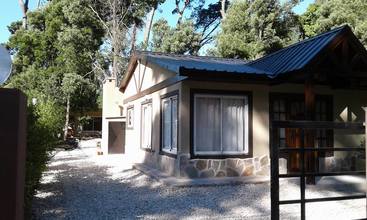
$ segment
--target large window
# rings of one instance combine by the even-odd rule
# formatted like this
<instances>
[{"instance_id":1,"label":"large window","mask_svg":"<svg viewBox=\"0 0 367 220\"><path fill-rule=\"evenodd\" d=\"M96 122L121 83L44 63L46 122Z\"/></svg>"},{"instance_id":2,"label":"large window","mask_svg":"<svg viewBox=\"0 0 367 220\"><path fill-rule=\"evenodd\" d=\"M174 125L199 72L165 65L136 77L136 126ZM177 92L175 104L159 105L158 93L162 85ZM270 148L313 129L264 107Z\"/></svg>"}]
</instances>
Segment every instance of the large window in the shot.
<instances>
[{"instance_id":1,"label":"large window","mask_svg":"<svg viewBox=\"0 0 367 220\"><path fill-rule=\"evenodd\" d=\"M177 152L177 133L178 127L177 123L178 111L178 106L177 95L176 95L162 99L162 151L167 153L176 154Z\"/></svg>"},{"instance_id":2,"label":"large window","mask_svg":"<svg viewBox=\"0 0 367 220\"><path fill-rule=\"evenodd\" d=\"M219 95L195 94L194 97L194 150L195 155L228 155L249 154L249 117L248 96Z\"/></svg>"},{"instance_id":3,"label":"large window","mask_svg":"<svg viewBox=\"0 0 367 220\"><path fill-rule=\"evenodd\" d=\"M152 104L151 102L147 102L143 104L142 105L142 110L141 115L142 113L141 122L141 147L144 149L151 149L152 123Z\"/></svg>"}]
</instances>

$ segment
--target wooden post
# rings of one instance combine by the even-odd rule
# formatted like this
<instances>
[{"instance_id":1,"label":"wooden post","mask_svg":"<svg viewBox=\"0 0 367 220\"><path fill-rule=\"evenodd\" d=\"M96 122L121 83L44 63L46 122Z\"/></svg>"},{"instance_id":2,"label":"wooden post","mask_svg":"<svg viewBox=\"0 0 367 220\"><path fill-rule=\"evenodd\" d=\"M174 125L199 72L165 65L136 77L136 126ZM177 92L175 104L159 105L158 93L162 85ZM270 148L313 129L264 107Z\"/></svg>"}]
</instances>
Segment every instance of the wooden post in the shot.
<instances>
[{"instance_id":1,"label":"wooden post","mask_svg":"<svg viewBox=\"0 0 367 220\"><path fill-rule=\"evenodd\" d=\"M20 220L24 219L24 192L25 170L26 144L26 98L24 94L18 90L14 89L0 89L0 101L1 105L0 110L0 177L1 181L0 186L0 196L1 194L0 207L1 219L7 219Z\"/></svg>"},{"instance_id":2,"label":"wooden post","mask_svg":"<svg viewBox=\"0 0 367 220\"><path fill-rule=\"evenodd\" d=\"M312 80L308 78L305 82L305 91L304 89L305 97L305 119L309 121L314 121L315 119L315 97L314 84ZM306 171L309 172L314 172L317 170L317 166L318 162L317 152L307 152L306 155L306 161L305 159L306 167ZM314 147L315 145L315 130L305 130L304 134L305 138L304 139L306 143L301 143L303 144L307 147ZM315 184L315 177L313 176L307 176L306 179L307 184Z\"/></svg>"},{"instance_id":3,"label":"wooden post","mask_svg":"<svg viewBox=\"0 0 367 220\"><path fill-rule=\"evenodd\" d=\"M364 158L366 158L365 161L366 161L366 160L367 158L367 107L363 107L363 108L365 112L365 120L364 124L365 128L365 153L366 157ZM366 162L365 163L366 168L365 170L367 173L367 162ZM366 204L366 214L367 212L367 203ZM367 187L365 187L366 192L367 194ZM367 174L366 176L366 182L367 180ZM366 200L367 202L367 197L366 196Z\"/></svg>"}]
</instances>

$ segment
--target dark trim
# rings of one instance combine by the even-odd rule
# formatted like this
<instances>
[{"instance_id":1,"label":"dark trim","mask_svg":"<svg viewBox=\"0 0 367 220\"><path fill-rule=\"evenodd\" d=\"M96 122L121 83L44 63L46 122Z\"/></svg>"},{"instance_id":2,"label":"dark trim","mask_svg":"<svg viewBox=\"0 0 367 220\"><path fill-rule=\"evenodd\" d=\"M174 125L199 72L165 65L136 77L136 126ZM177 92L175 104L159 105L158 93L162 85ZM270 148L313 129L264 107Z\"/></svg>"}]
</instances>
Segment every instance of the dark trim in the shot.
<instances>
[{"instance_id":1,"label":"dark trim","mask_svg":"<svg viewBox=\"0 0 367 220\"><path fill-rule=\"evenodd\" d=\"M128 107L127 105L126 112L126 130L132 130L134 129L135 121L135 117L134 110L135 112L134 105L129 105ZM133 115L132 118L132 125L130 128L128 125L128 115L129 117L128 113L131 108L132 110Z\"/></svg>"},{"instance_id":2,"label":"dark trim","mask_svg":"<svg viewBox=\"0 0 367 220\"><path fill-rule=\"evenodd\" d=\"M180 125L179 116L179 111L180 107L179 102L179 90L174 90L176 91L169 92L160 96L160 127L159 150L159 154L162 155L168 156L173 158L177 158L177 154L179 150L179 123ZM168 98L173 96L177 96L177 149L176 154L170 153L163 150L163 99Z\"/></svg>"},{"instance_id":3,"label":"dark trim","mask_svg":"<svg viewBox=\"0 0 367 220\"><path fill-rule=\"evenodd\" d=\"M114 117L105 117L105 119L126 119L126 117L122 116L118 116Z\"/></svg>"},{"instance_id":4,"label":"dark trim","mask_svg":"<svg viewBox=\"0 0 367 220\"><path fill-rule=\"evenodd\" d=\"M152 103L152 98L148 98L150 99L147 99L141 102L141 105L148 104L148 103Z\"/></svg>"},{"instance_id":5,"label":"dark trim","mask_svg":"<svg viewBox=\"0 0 367 220\"><path fill-rule=\"evenodd\" d=\"M148 99L142 102L141 101L140 107L141 109L140 114L141 118L140 123L140 135L139 133L140 144L139 142L140 149L149 152L155 152L153 148L153 114L153 110L152 99ZM142 128L143 116L143 105L147 105L145 104L151 104L151 133L150 148L146 148L142 147L142 132L143 126Z\"/></svg>"},{"instance_id":6,"label":"dark trim","mask_svg":"<svg viewBox=\"0 0 367 220\"><path fill-rule=\"evenodd\" d=\"M201 158L204 159L214 159L237 158L249 158L253 157L253 122L252 118L253 112L253 106L252 91L226 90L218 90L196 89L190 89L190 146L190 155L191 159ZM249 150L248 154L226 155L227 154L215 155L195 155L194 148L194 94L201 94L224 95L246 96L248 100L248 146Z\"/></svg>"},{"instance_id":7,"label":"dark trim","mask_svg":"<svg viewBox=\"0 0 367 220\"><path fill-rule=\"evenodd\" d=\"M153 93L167 87L175 84L186 79L188 77L178 76L179 75L172 77L162 81L162 82L156 84L140 92L125 99L124 99L123 103L126 104L132 101L136 100L145 96Z\"/></svg>"}]
</instances>

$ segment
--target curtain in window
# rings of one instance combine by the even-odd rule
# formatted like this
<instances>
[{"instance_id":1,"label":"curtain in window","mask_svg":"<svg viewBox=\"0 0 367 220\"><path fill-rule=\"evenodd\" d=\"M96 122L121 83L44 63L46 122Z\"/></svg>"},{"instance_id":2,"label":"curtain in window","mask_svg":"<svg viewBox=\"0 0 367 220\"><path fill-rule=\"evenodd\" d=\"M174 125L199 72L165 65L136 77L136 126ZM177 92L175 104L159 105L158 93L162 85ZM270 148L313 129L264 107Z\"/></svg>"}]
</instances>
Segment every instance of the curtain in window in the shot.
<instances>
[{"instance_id":1,"label":"curtain in window","mask_svg":"<svg viewBox=\"0 0 367 220\"><path fill-rule=\"evenodd\" d=\"M178 117L177 107L178 105L177 98L173 99L172 100L172 145L171 147L173 151L177 151L177 136L178 126L178 122L177 115Z\"/></svg>"},{"instance_id":2,"label":"curtain in window","mask_svg":"<svg viewBox=\"0 0 367 220\"><path fill-rule=\"evenodd\" d=\"M163 149L167 149L170 150L171 142L171 107L170 100L168 99L163 102Z\"/></svg>"},{"instance_id":3,"label":"curtain in window","mask_svg":"<svg viewBox=\"0 0 367 220\"><path fill-rule=\"evenodd\" d=\"M223 96L203 95L195 96L194 119L194 145L196 153L205 154L225 154L248 153L248 147L247 149L248 142L247 137L248 139L248 105L246 97L233 97Z\"/></svg>"},{"instance_id":4,"label":"curtain in window","mask_svg":"<svg viewBox=\"0 0 367 220\"><path fill-rule=\"evenodd\" d=\"M221 118L220 114L221 110L220 98L202 97L197 97L195 101L196 101L195 120L195 141L196 151L207 152L221 152Z\"/></svg>"},{"instance_id":5,"label":"curtain in window","mask_svg":"<svg viewBox=\"0 0 367 220\"><path fill-rule=\"evenodd\" d=\"M145 148L151 148L151 143L152 125L152 107L150 102L149 104L147 104L143 105L142 110L142 147Z\"/></svg>"},{"instance_id":6,"label":"curtain in window","mask_svg":"<svg viewBox=\"0 0 367 220\"><path fill-rule=\"evenodd\" d=\"M245 149L245 120L246 122L244 111L245 113L245 99L232 99L228 98L226 99L222 99L222 148L224 152L243 152Z\"/></svg>"},{"instance_id":7,"label":"curtain in window","mask_svg":"<svg viewBox=\"0 0 367 220\"><path fill-rule=\"evenodd\" d=\"M167 98L162 101L163 105L163 120L162 118L163 124L163 135L162 140L163 138L163 144L162 149L170 153L176 153L177 149L177 107L178 103L177 100L177 96Z\"/></svg>"}]
</instances>

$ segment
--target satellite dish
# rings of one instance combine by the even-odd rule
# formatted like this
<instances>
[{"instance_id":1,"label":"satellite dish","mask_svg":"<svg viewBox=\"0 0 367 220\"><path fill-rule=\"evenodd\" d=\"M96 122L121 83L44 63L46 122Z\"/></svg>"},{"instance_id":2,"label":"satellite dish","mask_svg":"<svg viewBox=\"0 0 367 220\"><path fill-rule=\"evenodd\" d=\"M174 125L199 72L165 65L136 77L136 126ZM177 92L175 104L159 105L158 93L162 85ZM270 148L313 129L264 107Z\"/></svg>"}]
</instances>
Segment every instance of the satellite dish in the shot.
<instances>
[{"instance_id":1,"label":"satellite dish","mask_svg":"<svg viewBox=\"0 0 367 220\"><path fill-rule=\"evenodd\" d=\"M2 85L9 77L11 72L12 62L11 57L8 51L4 46L0 45L0 85Z\"/></svg>"}]
</instances>

